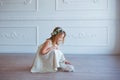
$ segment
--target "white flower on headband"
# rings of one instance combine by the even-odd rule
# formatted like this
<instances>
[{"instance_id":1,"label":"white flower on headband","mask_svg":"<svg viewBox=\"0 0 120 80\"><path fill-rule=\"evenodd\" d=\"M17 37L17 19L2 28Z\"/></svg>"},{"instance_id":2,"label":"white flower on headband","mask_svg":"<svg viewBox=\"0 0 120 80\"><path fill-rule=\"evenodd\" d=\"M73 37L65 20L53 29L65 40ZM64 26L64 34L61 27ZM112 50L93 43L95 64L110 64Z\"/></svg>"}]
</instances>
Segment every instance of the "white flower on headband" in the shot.
<instances>
[{"instance_id":1,"label":"white flower on headband","mask_svg":"<svg viewBox=\"0 0 120 80\"><path fill-rule=\"evenodd\" d=\"M55 35L61 32L63 32L63 30L59 28L59 29L56 30L51 33L51 35Z\"/></svg>"},{"instance_id":2,"label":"white flower on headband","mask_svg":"<svg viewBox=\"0 0 120 80\"><path fill-rule=\"evenodd\" d=\"M54 31L54 32L50 34L52 35L56 35L58 33Z\"/></svg>"}]
</instances>

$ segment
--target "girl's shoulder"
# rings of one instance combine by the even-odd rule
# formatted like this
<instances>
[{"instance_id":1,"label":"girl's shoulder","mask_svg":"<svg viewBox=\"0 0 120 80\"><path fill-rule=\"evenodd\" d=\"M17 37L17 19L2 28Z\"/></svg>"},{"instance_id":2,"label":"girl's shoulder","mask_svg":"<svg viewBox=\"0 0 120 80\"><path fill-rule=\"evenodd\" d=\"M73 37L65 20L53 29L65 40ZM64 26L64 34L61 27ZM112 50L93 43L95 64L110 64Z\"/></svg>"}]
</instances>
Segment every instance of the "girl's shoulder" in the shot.
<instances>
[{"instance_id":1,"label":"girl's shoulder","mask_svg":"<svg viewBox=\"0 0 120 80\"><path fill-rule=\"evenodd\" d=\"M48 40L47 38L45 42L52 43L51 39L48 38Z\"/></svg>"},{"instance_id":2,"label":"girl's shoulder","mask_svg":"<svg viewBox=\"0 0 120 80\"><path fill-rule=\"evenodd\" d=\"M45 39L47 40L43 43L46 44L52 45L52 43L51 39Z\"/></svg>"},{"instance_id":3,"label":"girl's shoulder","mask_svg":"<svg viewBox=\"0 0 120 80\"><path fill-rule=\"evenodd\" d=\"M45 45L52 46L52 43L50 39L46 39L43 43L38 45L38 48L41 48Z\"/></svg>"}]
</instances>

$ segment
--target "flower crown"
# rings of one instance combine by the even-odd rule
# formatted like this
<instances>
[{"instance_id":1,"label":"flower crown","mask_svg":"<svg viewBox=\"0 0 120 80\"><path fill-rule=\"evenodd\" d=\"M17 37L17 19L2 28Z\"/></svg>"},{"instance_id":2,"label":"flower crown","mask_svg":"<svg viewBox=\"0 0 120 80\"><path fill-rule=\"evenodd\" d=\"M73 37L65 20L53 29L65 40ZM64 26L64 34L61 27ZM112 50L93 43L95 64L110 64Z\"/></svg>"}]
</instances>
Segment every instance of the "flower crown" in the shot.
<instances>
[{"instance_id":1,"label":"flower crown","mask_svg":"<svg viewBox=\"0 0 120 80\"><path fill-rule=\"evenodd\" d=\"M62 32L64 31L60 28L57 29L51 33L52 37L54 35L56 35L61 32Z\"/></svg>"}]
</instances>

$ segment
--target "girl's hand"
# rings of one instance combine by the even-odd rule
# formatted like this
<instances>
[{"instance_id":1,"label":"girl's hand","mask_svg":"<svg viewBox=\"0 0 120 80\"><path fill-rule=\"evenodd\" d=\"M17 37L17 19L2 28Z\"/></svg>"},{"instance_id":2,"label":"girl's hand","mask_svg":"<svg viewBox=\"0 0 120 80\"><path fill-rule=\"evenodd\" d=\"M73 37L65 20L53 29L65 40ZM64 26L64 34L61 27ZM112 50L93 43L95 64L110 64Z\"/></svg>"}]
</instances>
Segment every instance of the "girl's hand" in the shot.
<instances>
[{"instance_id":1,"label":"girl's hand","mask_svg":"<svg viewBox=\"0 0 120 80\"><path fill-rule=\"evenodd\" d=\"M66 64L72 64L70 62L66 60L65 63Z\"/></svg>"},{"instance_id":2,"label":"girl's hand","mask_svg":"<svg viewBox=\"0 0 120 80\"><path fill-rule=\"evenodd\" d=\"M50 49L50 50L57 49L59 48L56 46L52 46Z\"/></svg>"},{"instance_id":3,"label":"girl's hand","mask_svg":"<svg viewBox=\"0 0 120 80\"><path fill-rule=\"evenodd\" d=\"M54 46L54 49L58 49L58 47L56 46Z\"/></svg>"}]
</instances>

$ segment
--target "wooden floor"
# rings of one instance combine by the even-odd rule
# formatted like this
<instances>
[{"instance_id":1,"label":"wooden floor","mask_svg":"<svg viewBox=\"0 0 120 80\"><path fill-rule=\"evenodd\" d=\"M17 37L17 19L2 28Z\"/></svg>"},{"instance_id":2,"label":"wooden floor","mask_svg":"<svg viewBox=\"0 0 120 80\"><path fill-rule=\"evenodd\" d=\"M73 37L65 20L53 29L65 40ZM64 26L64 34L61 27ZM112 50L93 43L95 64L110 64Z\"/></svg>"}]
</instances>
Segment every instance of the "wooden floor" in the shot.
<instances>
[{"instance_id":1,"label":"wooden floor","mask_svg":"<svg viewBox=\"0 0 120 80\"><path fill-rule=\"evenodd\" d=\"M75 72L65 72L47 73L38 73L34 74L30 72L30 68L34 58L34 54L0 54L0 80L120 80L120 56L109 56L91 55L65 55L68 60L72 62L72 63L75 67Z\"/></svg>"}]
</instances>

